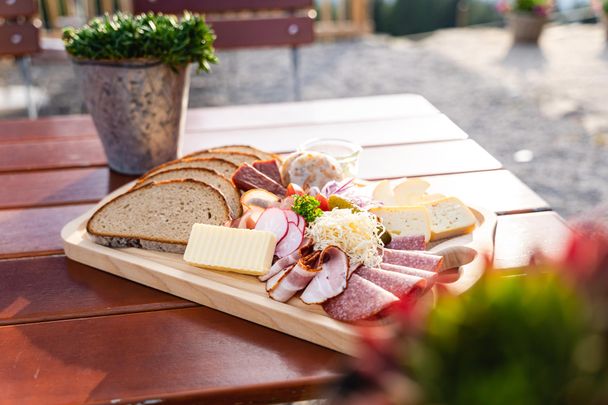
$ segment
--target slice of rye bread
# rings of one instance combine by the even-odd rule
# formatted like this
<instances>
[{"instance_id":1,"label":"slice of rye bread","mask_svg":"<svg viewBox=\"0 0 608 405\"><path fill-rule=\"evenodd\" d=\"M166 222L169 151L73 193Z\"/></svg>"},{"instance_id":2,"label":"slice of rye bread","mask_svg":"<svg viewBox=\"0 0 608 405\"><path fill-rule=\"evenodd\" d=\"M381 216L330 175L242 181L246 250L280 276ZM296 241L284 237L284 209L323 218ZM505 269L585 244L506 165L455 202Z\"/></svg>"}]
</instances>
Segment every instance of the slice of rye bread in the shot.
<instances>
[{"instance_id":1,"label":"slice of rye bread","mask_svg":"<svg viewBox=\"0 0 608 405\"><path fill-rule=\"evenodd\" d=\"M242 215L242 206L240 200L240 194L238 190L230 180L212 170L203 168L182 168L169 170L153 174L146 178L140 180L134 187L136 189L152 182L157 182L165 180L186 179L191 179L204 182L216 188L224 196L229 207L231 218L236 219Z\"/></svg>"},{"instance_id":2,"label":"slice of rye bread","mask_svg":"<svg viewBox=\"0 0 608 405\"><path fill-rule=\"evenodd\" d=\"M182 157L184 159L195 157L202 153L211 152L233 152L244 153L256 156L257 160L265 160L276 159L280 160L280 157L278 155L269 153L248 145L226 145L198 151Z\"/></svg>"},{"instance_id":3,"label":"slice of rye bread","mask_svg":"<svg viewBox=\"0 0 608 405\"><path fill-rule=\"evenodd\" d=\"M168 162L154 168L140 177L137 181L140 181L153 175L163 172L176 169L187 168L201 168L213 170L227 178L230 178L234 172L238 169L238 165L222 159L216 158L193 158L185 161L180 159Z\"/></svg>"},{"instance_id":4,"label":"slice of rye bread","mask_svg":"<svg viewBox=\"0 0 608 405\"><path fill-rule=\"evenodd\" d=\"M191 179L154 182L136 189L132 189L105 204L94 213L87 223L87 231L95 242L109 247L134 247L176 253L184 253L193 224L198 223L214 225L222 225L230 220L228 204L220 192L208 184Z\"/></svg>"},{"instance_id":5,"label":"slice of rye bread","mask_svg":"<svg viewBox=\"0 0 608 405\"><path fill-rule=\"evenodd\" d=\"M183 157L181 160L184 161L188 161L192 159L201 158L217 158L225 160L239 166L244 163L252 163L260 159L256 156L250 153L227 151L223 152L219 151L201 151L195 155Z\"/></svg>"}]
</instances>

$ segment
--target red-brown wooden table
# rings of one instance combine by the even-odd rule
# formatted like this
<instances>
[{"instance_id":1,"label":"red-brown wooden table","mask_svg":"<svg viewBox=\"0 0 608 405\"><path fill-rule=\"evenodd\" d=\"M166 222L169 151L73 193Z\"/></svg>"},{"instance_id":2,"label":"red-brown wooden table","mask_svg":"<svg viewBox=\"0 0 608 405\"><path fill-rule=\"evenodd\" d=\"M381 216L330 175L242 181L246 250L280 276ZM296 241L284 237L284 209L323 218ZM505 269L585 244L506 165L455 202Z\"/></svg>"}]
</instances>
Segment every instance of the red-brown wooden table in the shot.
<instances>
[{"instance_id":1,"label":"red-brown wooden table","mask_svg":"<svg viewBox=\"0 0 608 405\"><path fill-rule=\"evenodd\" d=\"M273 403L320 397L324 389L339 377L344 356L315 345L108 274L64 258L59 232L66 222L90 208L100 198L133 178L110 172L89 116L64 116L35 120L0 121L0 404L119 403L168 401L206 403ZM351 139L364 145L359 175L364 178L424 176L438 192L456 195L471 204L487 208L500 214L496 233L495 266L509 269L525 264L536 247L549 254L558 252L568 231L565 223L544 201L423 98L415 95L388 96L282 104L197 109L188 112L184 153L201 148L225 144L249 144L275 152L291 152L300 142L313 137L334 137Z\"/></svg>"}]
</instances>

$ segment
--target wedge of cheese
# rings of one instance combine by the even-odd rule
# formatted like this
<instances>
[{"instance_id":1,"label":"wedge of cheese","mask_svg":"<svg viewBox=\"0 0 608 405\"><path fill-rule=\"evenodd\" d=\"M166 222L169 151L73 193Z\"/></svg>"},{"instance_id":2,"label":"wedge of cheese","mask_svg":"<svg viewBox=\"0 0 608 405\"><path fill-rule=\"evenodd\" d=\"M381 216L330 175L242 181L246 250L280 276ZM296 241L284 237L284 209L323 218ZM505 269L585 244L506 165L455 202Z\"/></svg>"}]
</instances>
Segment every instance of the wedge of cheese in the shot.
<instances>
[{"instance_id":1,"label":"wedge of cheese","mask_svg":"<svg viewBox=\"0 0 608 405\"><path fill-rule=\"evenodd\" d=\"M184 255L184 261L192 265L199 267L259 276L267 273L271 266L276 244L276 237L272 232L264 231L232 228L194 223Z\"/></svg>"},{"instance_id":2,"label":"wedge of cheese","mask_svg":"<svg viewBox=\"0 0 608 405\"><path fill-rule=\"evenodd\" d=\"M424 235L427 242L430 240L431 235L430 216L427 208L422 206L416 207L394 206L386 206L369 209L371 212L380 217L384 226L392 235L403 236L407 236Z\"/></svg>"},{"instance_id":3,"label":"wedge of cheese","mask_svg":"<svg viewBox=\"0 0 608 405\"><path fill-rule=\"evenodd\" d=\"M472 232L476 225L476 219L474 215L464 203L455 197L447 197L424 205L429 209L431 224L431 240L443 239Z\"/></svg>"}]
</instances>

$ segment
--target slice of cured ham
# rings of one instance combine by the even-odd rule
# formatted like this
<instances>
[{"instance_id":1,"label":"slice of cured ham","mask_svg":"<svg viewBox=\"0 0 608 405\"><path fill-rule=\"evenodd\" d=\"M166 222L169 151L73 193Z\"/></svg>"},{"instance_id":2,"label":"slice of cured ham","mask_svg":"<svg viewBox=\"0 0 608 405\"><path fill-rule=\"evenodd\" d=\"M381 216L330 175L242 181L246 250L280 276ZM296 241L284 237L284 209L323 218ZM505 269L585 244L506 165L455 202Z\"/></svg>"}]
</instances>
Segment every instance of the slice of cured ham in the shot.
<instances>
[{"instance_id":1,"label":"slice of cured ham","mask_svg":"<svg viewBox=\"0 0 608 405\"><path fill-rule=\"evenodd\" d=\"M400 300L395 295L378 286L372 282L365 279L354 273L349 280L347 287L342 294L328 300L322 304L323 308L330 317L337 320L349 322L354 322L368 319L375 316Z\"/></svg>"},{"instance_id":2,"label":"slice of cured ham","mask_svg":"<svg viewBox=\"0 0 608 405\"><path fill-rule=\"evenodd\" d=\"M279 167L277 161L273 159L270 160L258 161L253 162L253 167L262 173L276 182L280 184L282 183Z\"/></svg>"},{"instance_id":3,"label":"slice of cured ham","mask_svg":"<svg viewBox=\"0 0 608 405\"><path fill-rule=\"evenodd\" d=\"M319 264L320 252L315 252L307 256L302 258L291 268L287 271L283 270L268 280L267 285L267 290L271 298L281 302L285 302L290 299L293 295L307 286L313 277L320 271Z\"/></svg>"},{"instance_id":4,"label":"slice of cured ham","mask_svg":"<svg viewBox=\"0 0 608 405\"><path fill-rule=\"evenodd\" d=\"M253 189L263 189L275 194L278 196L285 196L286 192L286 188L250 165L244 162L234 173L231 179L234 185L241 190L245 191Z\"/></svg>"},{"instance_id":5,"label":"slice of cured ham","mask_svg":"<svg viewBox=\"0 0 608 405\"><path fill-rule=\"evenodd\" d=\"M438 273L426 270L418 269L404 266L382 263L380 266L381 269L419 277L425 279L430 284L426 287L431 287L431 283L432 285L438 277Z\"/></svg>"},{"instance_id":6,"label":"slice of cured ham","mask_svg":"<svg viewBox=\"0 0 608 405\"><path fill-rule=\"evenodd\" d=\"M285 269L290 266L294 265L300 258L300 254L298 250L292 254L288 256L282 258L276 261L271 267L268 273L264 275L258 277L260 281L266 281L268 280L281 271Z\"/></svg>"},{"instance_id":7,"label":"slice of cured ham","mask_svg":"<svg viewBox=\"0 0 608 405\"><path fill-rule=\"evenodd\" d=\"M404 266L419 269L437 272L441 269L443 258L442 256L432 254L424 252L396 250L390 249L384 249L383 254L383 263Z\"/></svg>"},{"instance_id":8,"label":"slice of cured ham","mask_svg":"<svg viewBox=\"0 0 608 405\"><path fill-rule=\"evenodd\" d=\"M333 246L329 246L323 250L320 257L321 269L310 282L303 292L301 296L302 301L308 304L319 304L324 302L328 299L337 296L346 288L349 265L349 258L343 251L338 248Z\"/></svg>"},{"instance_id":9,"label":"slice of cured ham","mask_svg":"<svg viewBox=\"0 0 608 405\"><path fill-rule=\"evenodd\" d=\"M380 269L362 266L357 270L356 274L361 277L372 282L382 288L390 292L399 298L404 299L410 297L415 297L422 293L427 288L427 280L420 277L402 273Z\"/></svg>"},{"instance_id":10,"label":"slice of cured ham","mask_svg":"<svg viewBox=\"0 0 608 405\"><path fill-rule=\"evenodd\" d=\"M426 250L426 246L425 235L406 235L404 236L392 236L391 242L385 247L390 249L401 250L411 250L422 251Z\"/></svg>"}]
</instances>

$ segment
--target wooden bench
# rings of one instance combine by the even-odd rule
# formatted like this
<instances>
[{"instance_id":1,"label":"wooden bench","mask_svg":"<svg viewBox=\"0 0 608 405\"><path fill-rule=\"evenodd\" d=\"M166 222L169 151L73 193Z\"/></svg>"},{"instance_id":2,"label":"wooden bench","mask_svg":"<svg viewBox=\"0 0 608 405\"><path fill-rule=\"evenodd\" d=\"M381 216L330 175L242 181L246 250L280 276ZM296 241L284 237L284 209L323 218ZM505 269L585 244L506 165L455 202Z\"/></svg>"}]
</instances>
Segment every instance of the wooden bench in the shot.
<instances>
[{"instance_id":1,"label":"wooden bench","mask_svg":"<svg viewBox=\"0 0 608 405\"><path fill-rule=\"evenodd\" d=\"M205 14L208 22L216 32L217 38L215 43L216 49L228 49L276 46L291 46L294 96L296 100L301 100L301 88L299 76L299 46L314 42L313 0L133 0L133 13L139 13L151 11L172 14L181 14L184 10Z\"/></svg>"}]
</instances>

